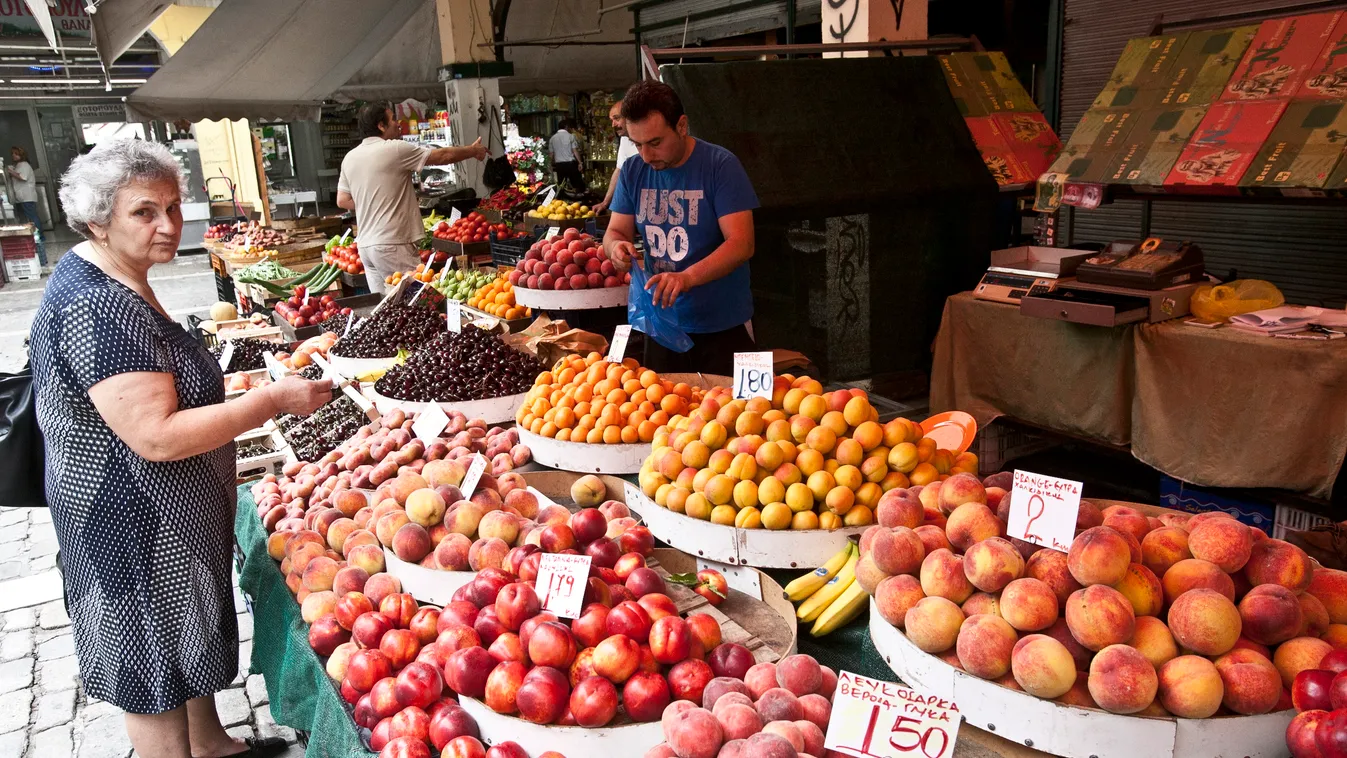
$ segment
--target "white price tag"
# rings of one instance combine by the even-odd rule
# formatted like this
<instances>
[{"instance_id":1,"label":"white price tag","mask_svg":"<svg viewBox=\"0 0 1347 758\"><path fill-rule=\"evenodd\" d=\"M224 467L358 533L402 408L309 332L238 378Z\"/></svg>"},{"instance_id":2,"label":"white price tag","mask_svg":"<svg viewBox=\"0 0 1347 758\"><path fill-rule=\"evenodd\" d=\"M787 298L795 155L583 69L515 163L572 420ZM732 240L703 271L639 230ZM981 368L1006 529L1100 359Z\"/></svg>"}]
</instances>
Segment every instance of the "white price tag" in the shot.
<instances>
[{"instance_id":1,"label":"white price tag","mask_svg":"<svg viewBox=\"0 0 1347 758\"><path fill-rule=\"evenodd\" d=\"M438 403L426 403L425 408L413 423L412 430L415 437L428 445L435 440L449 423L450 420Z\"/></svg>"},{"instance_id":2,"label":"white price tag","mask_svg":"<svg viewBox=\"0 0 1347 758\"><path fill-rule=\"evenodd\" d=\"M460 489L464 499L470 499L482 475L485 471L487 463L487 459L482 454L475 454L470 464L460 485Z\"/></svg>"},{"instance_id":3,"label":"white price tag","mask_svg":"<svg viewBox=\"0 0 1347 758\"><path fill-rule=\"evenodd\" d=\"M554 226L548 228L545 238L549 239L556 236L560 233L560 227Z\"/></svg>"},{"instance_id":4,"label":"white price tag","mask_svg":"<svg viewBox=\"0 0 1347 758\"><path fill-rule=\"evenodd\" d=\"M1011 506L1007 529L1008 535L1045 547L1065 552L1069 550L1074 538L1081 497L1082 483L1038 474L1026 471L1015 470L1012 489L1005 497L1011 497Z\"/></svg>"},{"instance_id":5,"label":"white price tag","mask_svg":"<svg viewBox=\"0 0 1347 758\"><path fill-rule=\"evenodd\" d=\"M551 203L555 199L557 192L557 187L554 185L549 188L547 193L544 197L541 205L545 206Z\"/></svg>"},{"instance_id":6,"label":"white price tag","mask_svg":"<svg viewBox=\"0 0 1347 758\"><path fill-rule=\"evenodd\" d=\"M222 372L227 372L234 352L234 343L231 341L226 341L219 359L219 364Z\"/></svg>"},{"instance_id":7,"label":"white price tag","mask_svg":"<svg viewBox=\"0 0 1347 758\"><path fill-rule=\"evenodd\" d=\"M606 360L616 363L621 362L625 356L625 352L632 328L630 325L619 325L615 327L614 335L607 354Z\"/></svg>"},{"instance_id":8,"label":"white price tag","mask_svg":"<svg viewBox=\"0 0 1347 758\"><path fill-rule=\"evenodd\" d=\"M457 208L453 208L450 215L448 219L450 224L456 223L458 221L462 218L462 212Z\"/></svg>"},{"instance_id":9,"label":"white price tag","mask_svg":"<svg viewBox=\"0 0 1347 758\"><path fill-rule=\"evenodd\" d=\"M310 301L311 292L306 285L305 290L305 295L301 305L308 305Z\"/></svg>"},{"instance_id":10,"label":"white price tag","mask_svg":"<svg viewBox=\"0 0 1347 758\"><path fill-rule=\"evenodd\" d=\"M564 618L578 619L583 609L583 600L587 587L591 557L586 555L545 554L540 562L535 584L543 609Z\"/></svg>"},{"instance_id":11,"label":"white price tag","mask_svg":"<svg viewBox=\"0 0 1347 758\"><path fill-rule=\"evenodd\" d=\"M272 381L279 381L288 373L285 367L277 360L272 352L268 351L263 353L264 363Z\"/></svg>"},{"instance_id":12,"label":"white price tag","mask_svg":"<svg viewBox=\"0 0 1347 758\"><path fill-rule=\"evenodd\" d=\"M758 352L734 353L733 362L733 374L734 380L733 395L735 399L749 399L755 397L762 397L770 400L773 396L774 386L774 375L773 354L769 351Z\"/></svg>"},{"instance_id":13,"label":"white price tag","mask_svg":"<svg viewBox=\"0 0 1347 758\"><path fill-rule=\"evenodd\" d=\"M447 319L448 331L454 333L461 333L462 327L462 312L461 303L452 299L446 298L447 306Z\"/></svg>"},{"instance_id":14,"label":"white price tag","mask_svg":"<svg viewBox=\"0 0 1347 758\"><path fill-rule=\"evenodd\" d=\"M823 747L857 758L952 758L962 716L956 704L899 684L870 679L840 670Z\"/></svg>"},{"instance_id":15,"label":"white price tag","mask_svg":"<svg viewBox=\"0 0 1347 758\"><path fill-rule=\"evenodd\" d=\"M759 574L754 568L746 566L734 566L698 558L697 563L697 568L699 572L704 569L714 569L724 576L729 587L750 596L756 600L762 600L762 593Z\"/></svg>"},{"instance_id":16,"label":"white price tag","mask_svg":"<svg viewBox=\"0 0 1347 758\"><path fill-rule=\"evenodd\" d=\"M353 326L358 319L357 318L353 311L348 317L342 336L344 337L348 335L353 327Z\"/></svg>"}]
</instances>

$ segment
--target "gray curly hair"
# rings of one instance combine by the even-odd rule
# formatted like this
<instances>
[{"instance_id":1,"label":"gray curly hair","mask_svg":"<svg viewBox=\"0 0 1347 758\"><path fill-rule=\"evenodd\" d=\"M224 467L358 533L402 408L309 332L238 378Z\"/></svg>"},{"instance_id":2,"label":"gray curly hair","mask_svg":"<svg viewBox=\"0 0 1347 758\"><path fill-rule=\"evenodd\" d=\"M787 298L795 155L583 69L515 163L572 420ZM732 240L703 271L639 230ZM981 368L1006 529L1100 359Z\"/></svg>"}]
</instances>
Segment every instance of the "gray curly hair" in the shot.
<instances>
[{"instance_id":1,"label":"gray curly hair","mask_svg":"<svg viewBox=\"0 0 1347 758\"><path fill-rule=\"evenodd\" d=\"M187 193L186 179L177 160L163 144L137 139L122 139L102 142L87 154L76 157L60 179L59 198L70 228L87 239L91 236L89 224L107 225L111 218L117 192L133 181L170 181L176 184L184 197Z\"/></svg>"}]
</instances>

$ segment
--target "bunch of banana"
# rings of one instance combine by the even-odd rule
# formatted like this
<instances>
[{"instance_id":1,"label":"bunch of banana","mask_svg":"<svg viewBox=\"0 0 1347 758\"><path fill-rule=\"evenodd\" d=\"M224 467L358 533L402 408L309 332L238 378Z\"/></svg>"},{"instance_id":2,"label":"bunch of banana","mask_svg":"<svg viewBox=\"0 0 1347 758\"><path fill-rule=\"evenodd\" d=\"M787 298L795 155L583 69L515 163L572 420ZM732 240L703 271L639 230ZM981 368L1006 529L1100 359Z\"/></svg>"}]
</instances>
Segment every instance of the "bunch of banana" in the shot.
<instances>
[{"instance_id":1,"label":"bunch of banana","mask_svg":"<svg viewBox=\"0 0 1347 758\"><path fill-rule=\"evenodd\" d=\"M801 621L814 623L809 633L815 637L823 636L848 623L866 606L867 594L855 579L855 568L859 558L859 548L851 541L822 567L790 582L783 590L787 599L799 604L796 616Z\"/></svg>"}]
</instances>

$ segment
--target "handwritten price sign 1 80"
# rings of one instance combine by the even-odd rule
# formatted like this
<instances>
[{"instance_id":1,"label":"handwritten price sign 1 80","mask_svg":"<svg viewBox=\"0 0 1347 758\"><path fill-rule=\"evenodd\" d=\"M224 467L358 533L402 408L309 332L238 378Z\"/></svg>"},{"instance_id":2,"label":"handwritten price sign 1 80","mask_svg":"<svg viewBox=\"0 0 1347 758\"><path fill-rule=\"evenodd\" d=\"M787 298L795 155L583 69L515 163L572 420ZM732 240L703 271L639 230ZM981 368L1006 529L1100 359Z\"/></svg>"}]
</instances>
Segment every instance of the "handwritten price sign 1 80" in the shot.
<instances>
[{"instance_id":1,"label":"handwritten price sign 1 80","mask_svg":"<svg viewBox=\"0 0 1347 758\"><path fill-rule=\"evenodd\" d=\"M824 747L856 758L951 758L961 718L958 707L952 702L893 683L874 680L843 671L839 676Z\"/></svg>"}]
</instances>

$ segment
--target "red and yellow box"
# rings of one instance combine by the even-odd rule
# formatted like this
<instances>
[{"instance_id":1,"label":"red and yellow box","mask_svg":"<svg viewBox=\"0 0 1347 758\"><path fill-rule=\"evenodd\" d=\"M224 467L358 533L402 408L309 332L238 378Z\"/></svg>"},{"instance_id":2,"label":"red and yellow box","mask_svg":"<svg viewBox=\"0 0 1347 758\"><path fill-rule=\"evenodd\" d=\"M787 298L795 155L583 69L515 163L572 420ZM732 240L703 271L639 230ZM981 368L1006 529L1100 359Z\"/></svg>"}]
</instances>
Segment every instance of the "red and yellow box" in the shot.
<instances>
[{"instance_id":1,"label":"red and yellow box","mask_svg":"<svg viewBox=\"0 0 1347 758\"><path fill-rule=\"evenodd\" d=\"M1220 102L1240 102L1273 99L1288 99L1297 93L1328 44L1345 13L1336 11L1274 19L1263 22L1219 98Z\"/></svg>"},{"instance_id":2,"label":"red and yellow box","mask_svg":"<svg viewBox=\"0 0 1347 758\"><path fill-rule=\"evenodd\" d=\"M1319 56L1309 70L1300 87L1295 94L1295 99L1329 99L1340 100L1347 99L1347 14L1344 14L1330 33L1329 38Z\"/></svg>"},{"instance_id":3,"label":"red and yellow box","mask_svg":"<svg viewBox=\"0 0 1347 758\"><path fill-rule=\"evenodd\" d=\"M1239 194L1238 184L1276 125L1287 106L1286 100L1264 100L1251 102L1217 103L1211 106L1164 182L1164 190L1179 193L1208 194Z\"/></svg>"}]
</instances>

